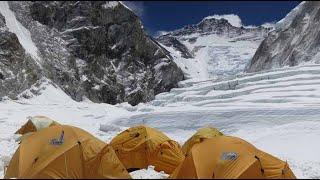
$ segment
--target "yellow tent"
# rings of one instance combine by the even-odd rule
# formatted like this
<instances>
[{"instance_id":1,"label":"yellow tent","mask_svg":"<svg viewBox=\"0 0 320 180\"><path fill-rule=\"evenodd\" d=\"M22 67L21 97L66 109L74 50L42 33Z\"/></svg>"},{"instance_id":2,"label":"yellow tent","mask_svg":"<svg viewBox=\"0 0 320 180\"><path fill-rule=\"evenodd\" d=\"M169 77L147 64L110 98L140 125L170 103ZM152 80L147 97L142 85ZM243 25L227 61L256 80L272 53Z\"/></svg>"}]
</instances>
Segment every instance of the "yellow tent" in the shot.
<instances>
[{"instance_id":1,"label":"yellow tent","mask_svg":"<svg viewBox=\"0 0 320 180\"><path fill-rule=\"evenodd\" d=\"M36 133L33 133L21 141L22 142L13 156L5 173L5 178L70 178L130 178L130 176L122 164L117 157L112 147L83 130L75 127L64 125L55 125L41 130Z\"/></svg>"},{"instance_id":2,"label":"yellow tent","mask_svg":"<svg viewBox=\"0 0 320 180\"><path fill-rule=\"evenodd\" d=\"M26 123L18 130L14 133L23 135L31 132L35 132L41 129L49 127L54 125L58 125L59 123L45 116L33 116L35 117L30 117Z\"/></svg>"},{"instance_id":3,"label":"yellow tent","mask_svg":"<svg viewBox=\"0 0 320 180\"><path fill-rule=\"evenodd\" d=\"M257 149L252 145L245 141L239 138L227 136L219 136L213 138L207 139L193 146L187 155L185 159L175 170L171 175L170 178L177 178L181 179L184 178L188 179L193 178L213 178L220 179L251 178L261 179L268 178L295 178L295 176L289 167L287 163Z\"/></svg>"},{"instance_id":4,"label":"yellow tent","mask_svg":"<svg viewBox=\"0 0 320 180\"><path fill-rule=\"evenodd\" d=\"M128 170L135 169L147 168L148 165L153 165L157 171L163 171L169 174L184 160L184 156L178 143L174 141L169 139L166 135L156 129L145 126L138 126L127 129L115 137L111 142L111 146L115 149L116 153L121 161Z\"/></svg>"},{"instance_id":5,"label":"yellow tent","mask_svg":"<svg viewBox=\"0 0 320 180\"><path fill-rule=\"evenodd\" d=\"M211 127L205 127L198 129L198 130L193 136L186 141L182 147L182 150L184 154L187 154L189 151L193 146L193 145L201 142L205 139L211 138L214 137L224 135L220 131L215 128Z\"/></svg>"}]
</instances>

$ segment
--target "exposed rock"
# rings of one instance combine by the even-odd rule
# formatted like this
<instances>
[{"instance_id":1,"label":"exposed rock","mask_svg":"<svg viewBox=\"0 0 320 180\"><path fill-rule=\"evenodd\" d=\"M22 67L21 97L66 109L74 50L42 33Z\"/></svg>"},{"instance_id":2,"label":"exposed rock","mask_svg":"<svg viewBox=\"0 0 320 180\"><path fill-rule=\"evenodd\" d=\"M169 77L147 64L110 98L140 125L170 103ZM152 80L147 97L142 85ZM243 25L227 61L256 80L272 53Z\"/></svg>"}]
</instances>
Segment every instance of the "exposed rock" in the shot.
<instances>
[{"instance_id":1,"label":"exposed rock","mask_svg":"<svg viewBox=\"0 0 320 180\"><path fill-rule=\"evenodd\" d=\"M16 99L17 94L27 89L39 79L38 75L39 73L37 66L34 64L33 60L30 56L25 54L23 47L21 46L17 37L14 33L9 32L5 24L5 19L0 13L0 88L0 97L8 96L13 99Z\"/></svg>"},{"instance_id":2,"label":"exposed rock","mask_svg":"<svg viewBox=\"0 0 320 180\"><path fill-rule=\"evenodd\" d=\"M307 1L303 2L294 9L283 19L276 24L276 29L269 33L268 37L263 41L254 56L246 72L253 72L287 66L295 66L304 63L320 63L320 53L319 55L320 45L320 2L314 1Z\"/></svg>"},{"instance_id":3,"label":"exposed rock","mask_svg":"<svg viewBox=\"0 0 320 180\"><path fill-rule=\"evenodd\" d=\"M174 87L177 87L177 82L183 80L183 73L173 61L169 53L145 33L140 20L134 13L119 2L93 1L43 1L25 2L9 2L10 7L15 13L18 20L29 30L42 58L41 64L44 76L50 79L74 99L80 101L84 96L95 102L102 102L114 104L126 101L133 105L152 100L156 94L169 90ZM165 62L166 66L162 66ZM161 68L157 67L161 64Z\"/></svg>"},{"instance_id":4,"label":"exposed rock","mask_svg":"<svg viewBox=\"0 0 320 180\"><path fill-rule=\"evenodd\" d=\"M175 37L168 35L164 35L159 37L156 39L164 45L169 47L171 46L177 50L177 51L181 52L181 56L186 59L193 58L193 56L192 54L185 45L184 45ZM192 39L195 40L197 39Z\"/></svg>"},{"instance_id":5,"label":"exposed rock","mask_svg":"<svg viewBox=\"0 0 320 180\"><path fill-rule=\"evenodd\" d=\"M216 18L216 16L211 16L205 18L197 24L189 25L175 31L169 32L164 35L157 37L157 39L167 50L171 52L174 59L181 69L183 69L187 78L206 79L215 79L224 78L242 73L261 42L272 28L266 28L262 26L255 27L237 26L232 25L227 19L221 18Z\"/></svg>"}]
</instances>

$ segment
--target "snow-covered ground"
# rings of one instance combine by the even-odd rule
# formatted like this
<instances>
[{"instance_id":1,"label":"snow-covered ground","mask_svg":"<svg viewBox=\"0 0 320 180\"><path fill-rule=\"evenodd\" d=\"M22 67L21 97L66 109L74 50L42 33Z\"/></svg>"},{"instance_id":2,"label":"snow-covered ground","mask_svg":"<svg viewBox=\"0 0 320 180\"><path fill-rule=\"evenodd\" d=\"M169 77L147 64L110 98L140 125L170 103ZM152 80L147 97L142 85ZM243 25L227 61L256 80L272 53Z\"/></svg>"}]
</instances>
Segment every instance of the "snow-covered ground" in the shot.
<instances>
[{"instance_id":1,"label":"snow-covered ground","mask_svg":"<svg viewBox=\"0 0 320 180\"><path fill-rule=\"evenodd\" d=\"M150 166L146 169L143 169L131 172L130 175L131 175L133 179L166 179L170 176L169 175L164 173L163 171L159 172L158 172L154 170L154 166Z\"/></svg>"},{"instance_id":2,"label":"snow-covered ground","mask_svg":"<svg viewBox=\"0 0 320 180\"><path fill-rule=\"evenodd\" d=\"M81 102L75 102L59 89L48 83L43 83L42 95L27 99L22 99L15 101L7 100L0 103L0 177L3 176L3 166L11 157L18 145L13 134L26 120L27 116L44 115L63 123L74 125L85 129L104 141L108 142L119 132L131 126L138 124L146 124L164 131L168 136L182 144L189 137L200 127L207 125L211 125L218 128L226 134L241 137L263 150L287 161L298 178L320 178L320 145L317 141L320 137L320 80L320 65L308 66L280 69L263 73L249 74L245 76L239 76L233 79L216 82L212 80L196 81L189 80L181 83L181 88L176 88L167 93L159 94L154 101L133 107L125 103L114 106L106 104L96 104L89 101ZM157 173L150 169L131 173L134 178L164 177L164 174Z\"/></svg>"}]
</instances>

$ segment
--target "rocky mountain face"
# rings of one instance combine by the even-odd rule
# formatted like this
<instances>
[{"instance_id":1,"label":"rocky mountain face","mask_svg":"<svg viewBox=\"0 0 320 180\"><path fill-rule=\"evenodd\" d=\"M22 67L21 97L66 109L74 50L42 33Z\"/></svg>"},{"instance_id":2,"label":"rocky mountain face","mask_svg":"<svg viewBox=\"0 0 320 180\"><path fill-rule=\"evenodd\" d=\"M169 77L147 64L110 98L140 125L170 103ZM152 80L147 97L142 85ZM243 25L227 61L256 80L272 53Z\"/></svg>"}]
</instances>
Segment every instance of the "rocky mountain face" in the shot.
<instances>
[{"instance_id":1,"label":"rocky mountain face","mask_svg":"<svg viewBox=\"0 0 320 180\"><path fill-rule=\"evenodd\" d=\"M307 1L301 3L295 8L283 19L277 23L274 31L270 32L267 38L262 42L254 56L246 72L253 72L287 66L294 66L307 63L319 63L320 61L320 2L314 1Z\"/></svg>"},{"instance_id":2,"label":"rocky mountain face","mask_svg":"<svg viewBox=\"0 0 320 180\"><path fill-rule=\"evenodd\" d=\"M262 26L256 27L240 26L233 24L226 17L218 18L214 17L207 17L197 24L186 26L182 28L157 37L157 39L171 54L178 65L185 73L187 78L203 79L224 77L237 74L243 72L247 64L250 60L261 42L267 35L267 33L272 29ZM241 22L240 17L233 15L239 21Z\"/></svg>"},{"instance_id":3,"label":"rocky mountain face","mask_svg":"<svg viewBox=\"0 0 320 180\"><path fill-rule=\"evenodd\" d=\"M140 20L133 12L120 2L112 1L34 1L8 2L10 8L14 13L16 18L31 34L32 40L36 47L39 58L31 58L30 63L37 61L38 66L39 71L33 79L43 77L47 78L57 85L74 99L79 101L86 97L94 102L103 102L113 104L121 102L128 102L133 105L152 100L156 94L167 91L176 86L178 82L184 79L182 71L173 61L169 53L154 40L145 33ZM21 54L26 54L17 41L17 48L21 49ZM30 78L26 80L26 87L31 84ZM3 76L7 77L2 68L0 70ZM0 94L6 95L7 93L1 89ZM1 58L0 67L3 60ZM22 91L14 91L17 93Z\"/></svg>"},{"instance_id":4,"label":"rocky mountain face","mask_svg":"<svg viewBox=\"0 0 320 180\"><path fill-rule=\"evenodd\" d=\"M39 78L38 75L38 68L35 64L30 56L26 54L22 46L21 46L17 37L14 33L9 32L8 28L6 26L6 22L4 16L0 15L0 88L0 101L2 96L7 96L14 99L17 92L23 91L30 87L32 84L36 83Z\"/></svg>"}]
</instances>

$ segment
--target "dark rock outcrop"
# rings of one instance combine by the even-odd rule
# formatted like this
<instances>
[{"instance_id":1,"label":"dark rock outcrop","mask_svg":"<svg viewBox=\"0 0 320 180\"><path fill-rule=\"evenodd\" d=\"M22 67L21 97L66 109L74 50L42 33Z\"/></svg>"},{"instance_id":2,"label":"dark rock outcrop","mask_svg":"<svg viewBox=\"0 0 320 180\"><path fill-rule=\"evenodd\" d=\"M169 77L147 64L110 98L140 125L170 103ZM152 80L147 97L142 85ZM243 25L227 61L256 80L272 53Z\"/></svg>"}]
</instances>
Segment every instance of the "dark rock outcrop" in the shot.
<instances>
[{"instance_id":1,"label":"dark rock outcrop","mask_svg":"<svg viewBox=\"0 0 320 180\"><path fill-rule=\"evenodd\" d=\"M277 23L275 30L269 33L268 37L263 41L257 50L246 72L253 72L288 66L295 66L304 62L319 63L320 61L320 54L318 54L320 50L320 6L320 2L314 1L303 2L290 12L284 19Z\"/></svg>"},{"instance_id":2,"label":"dark rock outcrop","mask_svg":"<svg viewBox=\"0 0 320 180\"><path fill-rule=\"evenodd\" d=\"M9 32L6 26L5 22L5 18L0 14L0 88L0 99L5 96L7 96L12 99L17 99L17 94L27 89L39 79L39 73L38 69L33 60L29 55L25 54L25 51L19 42L17 36L13 33Z\"/></svg>"},{"instance_id":3,"label":"dark rock outcrop","mask_svg":"<svg viewBox=\"0 0 320 180\"><path fill-rule=\"evenodd\" d=\"M99 1L37 1L33 2L9 2L10 7L15 13L18 20L29 30L36 45L41 55L43 72L44 76L50 79L74 99L81 100L84 96L95 102L102 102L114 104L126 101L133 105L152 100L156 94L167 91L174 87L177 87L177 82L183 80L183 73L176 65L167 51L160 46L151 38L145 33L140 20L134 13L119 2Z\"/></svg>"}]
</instances>

